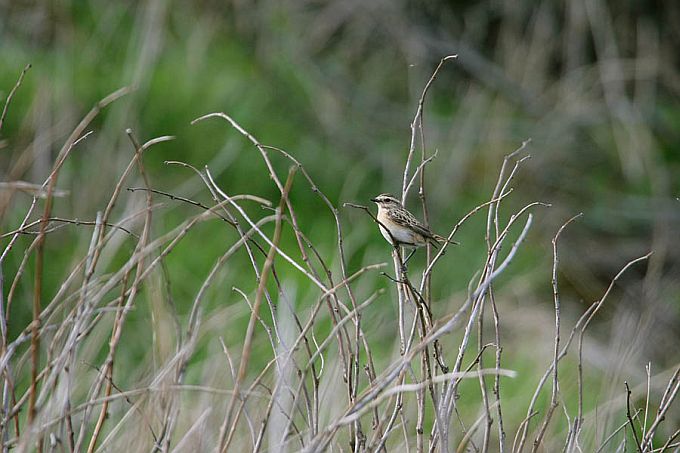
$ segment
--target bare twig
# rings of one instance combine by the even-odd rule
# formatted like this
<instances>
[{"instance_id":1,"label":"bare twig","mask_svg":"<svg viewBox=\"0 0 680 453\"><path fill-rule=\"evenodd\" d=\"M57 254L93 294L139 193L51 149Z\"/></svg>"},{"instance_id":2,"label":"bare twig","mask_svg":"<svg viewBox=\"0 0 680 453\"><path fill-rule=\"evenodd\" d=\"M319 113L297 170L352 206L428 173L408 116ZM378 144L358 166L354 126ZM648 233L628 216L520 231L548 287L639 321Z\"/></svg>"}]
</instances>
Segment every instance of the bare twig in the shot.
<instances>
[{"instance_id":1,"label":"bare twig","mask_svg":"<svg viewBox=\"0 0 680 453\"><path fill-rule=\"evenodd\" d=\"M281 221L282 211L287 197L293 182L295 171L295 167L291 167L277 211L276 225L273 240L262 271L256 294L256 298L251 311L251 316L248 325L239 367L232 395L227 410L226 416L220 433L219 448L220 451L226 452L226 444L227 428L238 422L237 418L231 419L235 401L239 394L241 384L245 378L251 350L255 323L258 317L260 307L263 297L265 285L275 257L277 252L277 248L281 235Z\"/></svg>"},{"instance_id":2,"label":"bare twig","mask_svg":"<svg viewBox=\"0 0 680 453\"><path fill-rule=\"evenodd\" d=\"M653 437L659 425L664 419L674 400L677 396L680 390L680 367L678 367L671 378L662 396L656 416L654 421L647 432L645 433L641 443L643 448L651 447Z\"/></svg>"},{"instance_id":3,"label":"bare twig","mask_svg":"<svg viewBox=\"0 0 680 453\"><path fill-rule=\"evenodd\" d=\"M560 316L561 310L557 275L559 262L557 248L557 242L563 230L574 220L582 216L581 212L568 220L561 226L555 235L552 240L553 256L552 281L553 297L555 312L555 328L552 372L553 370L552 390L550 404L542 425L536 438L533 443L532 452L535 452L540 446L553 413L558 404L558 368L560 337Z\"/></svg>"},{"instance_id":4,"label":"bare twig","mask_svg":"<svg viewBox=\"0 0 680 453\"><path fill-rule=\"evenodd\" d=\"M412 134L411 135L411 140L405 166L402 185L402 203L405 202L409 177L411 162L414 155L416 143L416 128L422 115L424 106L425 98L429 90L437 76L440 70L446 61L456 59L458 55L449 55L442 58L430 77L423 90L419 100L417 110L411 125Z\"/></svg>"},{"instance_id":5,"label":"bare twig","mask_svg":"<svg viewBox=\"0 0 680 453\"><path fill-rule=\"evenodd\" d=\"M102 109L128 92L128 88L122 88L109 95L97 103L80 122L69 136L58 154L50 174L42 186L46 188L45 205L40 224L40 230L34 242L36 251L33 302L33 314L31 348L31 383L29 388L28 423L32 424L36 414L37 383L40 339L40 328L42 288L42 280L44 256L44 245L48 222L51 215L54 192L59 172L74 147L81 141L87 137L90 133L83 134L86 128ZM38 450L42 450L42 436L38 436ZM31 212L35 202L31 207Z\"/></svg>"},{"instance_id":6,"label":"bare twig","mask_svg":"<svg viewBox=\"0 0 680 453\"><path fill-rule=\"evenodd\" d=\"M558 357L558 362L566 355L575 336L578 332L580 340L594 315L603 305L617 281L630 267L639 262L646 260L651 254L651 252L643 256L634 259L625 264L619 272L615 275L607 289L601 298L590 306L583 314L576 323L564 345ZM522 423L518 428L513 445L513 452L522 452L528 432L529 420L535 413L534 408L541 390L546 381L553 371L553 362L552 362L541 378L528 406L527 413L526 423ZM582 419L582 407L579 407L578 419ZM576 423L580 424L577 419Z\"/></svg>"},{"instance_id":7,"label":"bare twig","mask_svg":"<svg viewBox=\"0 0 680 453\"><path fill-rule=\"evenodd\" d=\"M2 112L0 115L0 130L1 132L8 110L9 106L13 97L18 89L21 85L23 81L24 77L27 72L31 67L31 64L27 64L24 68L20 74L18 79L16 83L6 98Z\"/></svg>"},{"instance_id":8,"label":"bare twig","mask_svg":"<svg viewBox=\"0 0 680 453\"><path fill-rule=\"evenodd\" d=\"M631 414L631 405L630 400L631 392L627 382L625 382L626 392L626 415L630 426L639 452L642 453L642 448Z\"/></svg>"}]
</instances>

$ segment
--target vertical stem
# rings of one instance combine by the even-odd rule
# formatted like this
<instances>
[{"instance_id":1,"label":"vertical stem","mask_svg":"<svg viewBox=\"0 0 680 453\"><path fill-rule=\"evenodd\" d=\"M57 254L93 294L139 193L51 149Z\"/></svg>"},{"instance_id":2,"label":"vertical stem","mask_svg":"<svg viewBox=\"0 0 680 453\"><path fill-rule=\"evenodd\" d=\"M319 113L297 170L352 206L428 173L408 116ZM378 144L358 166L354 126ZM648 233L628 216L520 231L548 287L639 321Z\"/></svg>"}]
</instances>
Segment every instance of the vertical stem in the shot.
<instances>
[{"instance_id":1,"label":"vertical stem","mask_svg":"<svg viewBox=\"0 0 680 453\"><path fill-rule=\"evenodd\" d=\"M254 328L259 316L259 311L263 298L266 283L276 255L276 251L281 237L282 213L285 202L293 182L295 171L295 167L291 167L281 198L279 205L276 211L276 219L275 230L272 244L266 258L260 278L247 329L238 371L226 415L225 420L220 433L218 447L221 452L226 453L227 449L226 437L228 432L227 428L231 425L238 423L238 416L231 420L236 398L240 398L240 388L245 377L252 348L252 342L254 334Z\"/></svg>"}]
</instances>

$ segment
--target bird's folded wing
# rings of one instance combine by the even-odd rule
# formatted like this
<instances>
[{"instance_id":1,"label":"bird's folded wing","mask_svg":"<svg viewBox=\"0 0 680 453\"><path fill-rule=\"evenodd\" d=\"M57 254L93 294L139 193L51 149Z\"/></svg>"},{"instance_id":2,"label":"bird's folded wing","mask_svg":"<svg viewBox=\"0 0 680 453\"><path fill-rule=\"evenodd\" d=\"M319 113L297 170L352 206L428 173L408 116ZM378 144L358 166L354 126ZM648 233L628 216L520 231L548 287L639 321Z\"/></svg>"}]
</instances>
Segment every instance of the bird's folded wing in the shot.
<instances>
[{"instance_id":1,"label":"bird's folded wing","mask_svg":"<svg viewBox=\"0 0 680 453\"><path fill-rule=\"evenodd\" d=\"M437 239L433 232L423 225L419 223L417 224L412 226L413 230L420 234L426 238L429 239L433 239L437 240Z\"/></svg>"}]
</instances>

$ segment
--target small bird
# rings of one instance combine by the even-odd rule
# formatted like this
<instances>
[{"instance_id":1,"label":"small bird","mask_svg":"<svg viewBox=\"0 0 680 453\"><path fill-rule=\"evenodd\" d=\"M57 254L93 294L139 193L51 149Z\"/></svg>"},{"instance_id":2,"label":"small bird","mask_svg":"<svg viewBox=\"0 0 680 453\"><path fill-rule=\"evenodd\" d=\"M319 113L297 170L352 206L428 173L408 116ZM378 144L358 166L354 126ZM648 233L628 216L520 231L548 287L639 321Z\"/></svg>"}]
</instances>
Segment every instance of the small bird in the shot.
<instances>
[{"instance_id":1,"label":"small bird","mask_svg":"<svg viewBox=\"0 0 680 453\"><path fill-rule=\"evenodd\" d=\"M456 243L434 233L426 226L420 222L407 210L403 206L395 196L385 193L370 199L378 205L378 213L377 217L381 233L390 244L416 248L424 246L428 243L435 245L439 243L447 242Z\"/></svg>"}]
</instances>

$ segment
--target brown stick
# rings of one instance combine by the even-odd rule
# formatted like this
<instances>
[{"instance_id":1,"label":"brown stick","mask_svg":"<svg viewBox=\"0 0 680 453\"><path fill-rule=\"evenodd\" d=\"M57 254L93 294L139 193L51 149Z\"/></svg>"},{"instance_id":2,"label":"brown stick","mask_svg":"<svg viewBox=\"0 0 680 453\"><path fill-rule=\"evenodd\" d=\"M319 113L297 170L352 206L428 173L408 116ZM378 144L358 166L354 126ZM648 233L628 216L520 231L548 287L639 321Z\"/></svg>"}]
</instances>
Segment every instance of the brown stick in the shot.
<instances>
[{"instance_id":1,"label":"brown stick","mask_svg":"<svg viewBox=\"0 0 680 453\"><path fill-rule=\"evenodd\" d=\"M236 399L239 398L240 387L245 377L252 347L252 343L255 325L259 315L259 311L263 296L266 283L276 255L276 251L281 235L281 219L283 208L294 178L295 172L295 167L291 167L276 213L277 216L273 242L263 267L246 333L239 367L232 395L227 410L226 416L220 432L219 444L219 451L226 453L226 443L227 427L239 422L237 417L232 420L232 414Z\"/></svg>"}]
</instances>

